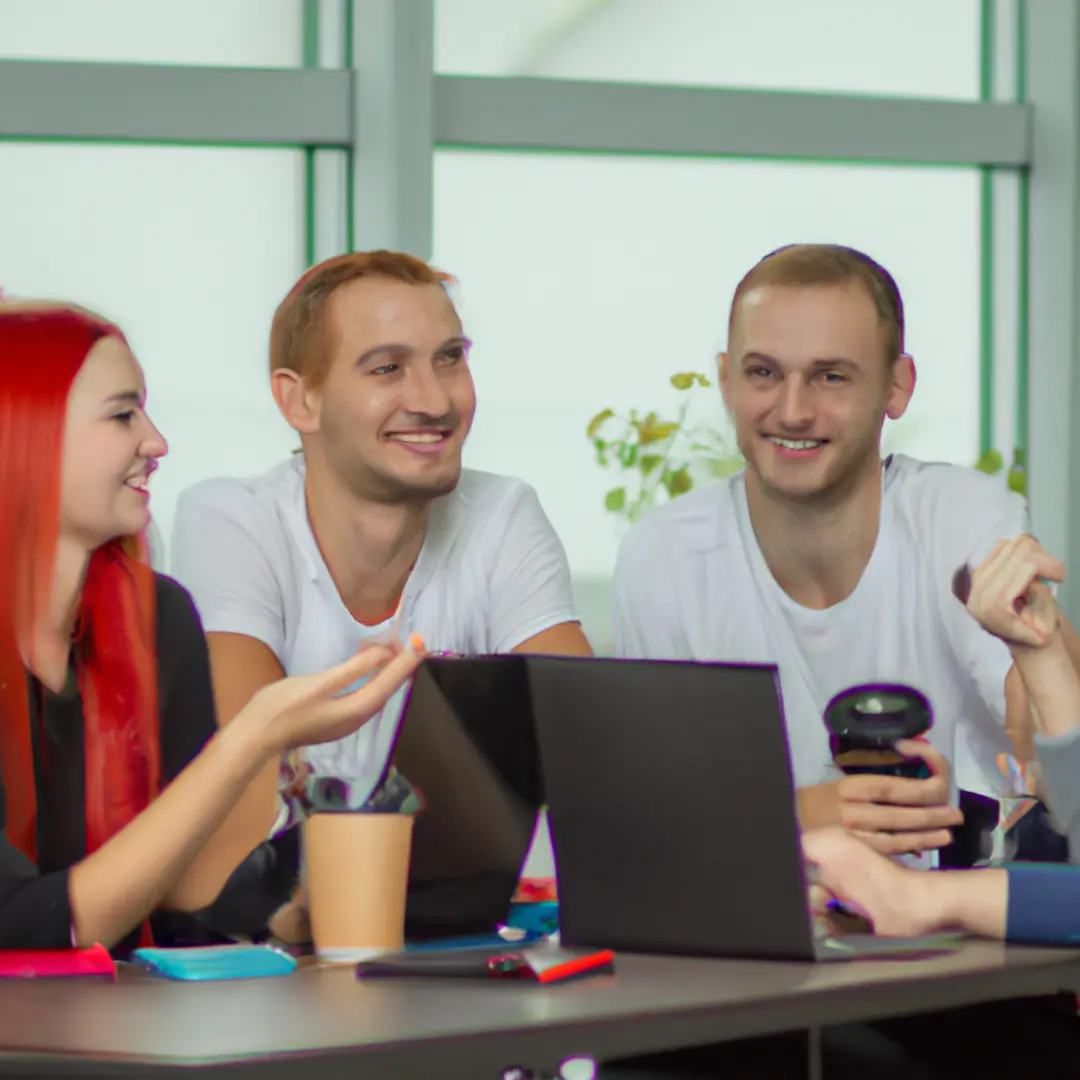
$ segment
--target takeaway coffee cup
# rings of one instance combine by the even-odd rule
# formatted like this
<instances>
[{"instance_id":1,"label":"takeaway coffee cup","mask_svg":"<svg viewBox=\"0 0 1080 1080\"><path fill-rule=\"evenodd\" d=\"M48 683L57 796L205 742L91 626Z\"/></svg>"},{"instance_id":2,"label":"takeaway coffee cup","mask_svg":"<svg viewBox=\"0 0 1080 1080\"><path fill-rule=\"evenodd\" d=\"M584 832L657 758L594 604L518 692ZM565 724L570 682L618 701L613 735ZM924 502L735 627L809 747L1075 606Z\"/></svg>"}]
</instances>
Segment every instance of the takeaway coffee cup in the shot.
<instances>
[{"instance_id":1,"label":"takeaway coffee cup","mask_svg":"<svg viewBox=\"0 0 1080 1080\"><path fill-rule=\"evenodd\" d=\"M353 963L387 952L403 949L405 909L414 817L411 813L345 811L313 813L305 823L305 866L311 930L318 958L330 962Z\"/></svg>"}]
</instances>

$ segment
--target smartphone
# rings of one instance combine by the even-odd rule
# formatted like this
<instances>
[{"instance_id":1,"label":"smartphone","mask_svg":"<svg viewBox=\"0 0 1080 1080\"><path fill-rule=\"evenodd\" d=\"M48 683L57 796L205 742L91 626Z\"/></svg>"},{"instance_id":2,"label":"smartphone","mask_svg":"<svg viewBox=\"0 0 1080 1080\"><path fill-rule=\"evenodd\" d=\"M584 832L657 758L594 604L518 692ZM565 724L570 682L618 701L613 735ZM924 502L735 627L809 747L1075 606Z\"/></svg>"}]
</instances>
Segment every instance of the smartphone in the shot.
<instances>
[{"instance_id":1,"label":"smartphone","mask_svg":"<svg viewBox=\"0 0 1080 1080\"><path fill-rule=\"evenodd\" d=\"M834 762L846 775L871 774L926 779L932 775L926 763L920 759L906 758L895 749L898 741L924 737L933 725L933 714L928 698L913 687L900 684L866 684L847 689L834 696L826 708L824 720L830 734L830 746Z\"/></svg>"}]
</instances>

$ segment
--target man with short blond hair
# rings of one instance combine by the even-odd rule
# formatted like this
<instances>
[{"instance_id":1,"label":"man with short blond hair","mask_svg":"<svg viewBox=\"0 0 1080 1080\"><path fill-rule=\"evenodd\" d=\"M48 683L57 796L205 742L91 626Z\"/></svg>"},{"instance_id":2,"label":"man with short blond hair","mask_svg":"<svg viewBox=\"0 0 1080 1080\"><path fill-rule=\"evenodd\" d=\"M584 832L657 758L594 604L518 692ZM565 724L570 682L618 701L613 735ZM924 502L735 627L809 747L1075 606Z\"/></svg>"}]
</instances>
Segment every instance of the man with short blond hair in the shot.
<instances>
[{"instance_id":1,"label":"man with short blond hair","mask_svg":"<svg viewBox=\"0 0 1080 1080\"><path fill-rule=\"evenodd\" d=\"M952 575L965 563L977 564L999 540L1017 537L1025 528L1026 504L997 480L968 467L920 462L895 453L882 461L879 445L884 421L903 416L915 386L915 363L905 350L903 301L891 274L867 255L844 246L807 244L783 248L760 261L737 286L730 311L728 349L721 357L719 381L747 467L734 477L672 501L647 516L625 537L615 579L615 643L619 655L778 663L800 816L805 827L842 822L881 850L895 854L942 848L961 819L948 773L962 734L989 785L997 779L996 758L1011 749L1004 730L1009 652L971 620L951 592ZM871 776L841 777L832 760L822 712L833 694L856 684L911 683L928 695L937 716L927 744L911 748L937 775L924 780ZM1023 711L1025 703L1010 676L1011 704ZM717 702L718 722L742 722L742 717L726 717Z\"/></svg>"}]
</instances>

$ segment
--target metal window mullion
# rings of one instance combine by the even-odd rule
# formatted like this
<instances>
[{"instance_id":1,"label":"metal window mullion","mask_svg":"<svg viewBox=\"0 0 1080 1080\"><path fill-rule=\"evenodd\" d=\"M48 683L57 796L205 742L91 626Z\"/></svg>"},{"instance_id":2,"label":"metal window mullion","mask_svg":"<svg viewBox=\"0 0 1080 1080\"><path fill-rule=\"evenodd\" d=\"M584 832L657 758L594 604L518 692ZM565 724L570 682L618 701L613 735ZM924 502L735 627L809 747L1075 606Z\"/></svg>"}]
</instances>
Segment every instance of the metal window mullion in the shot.
<instances>
[{"instance_id":1,"label":"metal window mullion","mask_svg":"<svg viewBox=\"0 0 1080 1080\"><path fill-rule=\"evenodd\" d=\"M432 217L434 138L433 113L434 55L434 0L347 0L351 7L352 144L352 211L355 233L353 241L358 248L390 248L429 258L433 241Z\"/></svg>"},{"instance_id":2,"label":"metal window mullion","mask_svg":"<svg viewBox=\"0 0 1080 1080\"><path fill-rule=\"evenodd\" d=\"M1020 216L1022 171L997 169L992 174L990 225L992 260L986 297L989 315L988 322L992 349L990 378L993 396L991 421L992 446L1001 453L1006 468L1012 470L1016 467L1017 365L1016 344L1020 319L1021 220ZM982 43L991 63L989 83L983 88L992 100L1017 101L1017 0L992 0L989 14L993 22L993 34Z\"/></svg>"},{"instance_id":3,"label":"metal window mullion","mask_svg":"<svg viewBox=\"0 0 1080 1080\"><path fill-rule=\"evenodd\" d=\"M312 153L311 192L310 201L313 213L309 266L348 249L348 174L350 155L347 150L315 148ZM312 26L311 62L321 69L341 70L345 66L346 0L304 0L308 4L316 5L318 17Z\"/></svg>"},{"instance_id":4,"label":"metal window mullion","mask_svg":"<svg viewBox=\"0 0 1080 1080\"><path fill-rule=\"evenodd\" d=\"M1033 533L1071 568L1080 567L1080 424L1073 419L1080 416L1080 323L1078 319L1080 244L1080 2L1076 0L1024 0L1026 97L1033 106L1032 157L1029 212L1027 221L1029 258L1027 344L1030 357L1028 417L1030 448L1027 464ZM1060 592L1060 601L1066 614L1075 624L1080 616L1080 580L1071 574Z\"/></svg>"}]
</instances>

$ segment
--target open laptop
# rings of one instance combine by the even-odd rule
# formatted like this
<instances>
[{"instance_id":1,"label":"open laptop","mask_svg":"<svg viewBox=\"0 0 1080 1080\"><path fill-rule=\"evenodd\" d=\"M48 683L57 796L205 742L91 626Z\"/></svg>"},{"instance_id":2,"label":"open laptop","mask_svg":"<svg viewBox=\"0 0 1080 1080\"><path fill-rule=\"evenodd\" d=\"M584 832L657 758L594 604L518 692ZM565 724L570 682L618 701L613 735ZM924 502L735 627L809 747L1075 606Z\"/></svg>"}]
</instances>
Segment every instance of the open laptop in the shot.
<instances>
[{"instance_id":1,"label":"open laptop","mask_svg":"<svg viewBox=\"0 0 1080 1080\"><path fill-rule=\"evenodd\" d=\"M830 938L817 935L809 909L777 670L775 666L529 656L527 661L531 699L537 727L559 889L561 941L567 946L602 946L636 952L786 960L819 960L945 952L957 948L957 935L901 940L858 935Z\"/></svg>"},{"instance_id":2,"label":"open laptop","mask_svg":"<svg viewBox=\"0 0 1080 1080\"><path fill-rule=\"evenodd\" d=\"M527 671L520 657L494 657L481 659L427 659L418 669L392 745L389 761L424 794L428 807L416 818L406 909L406 936L412 939L491 933L505 920L532 840L543 797L534 724L529 700Z\"/></svg>"}]
</instances>

